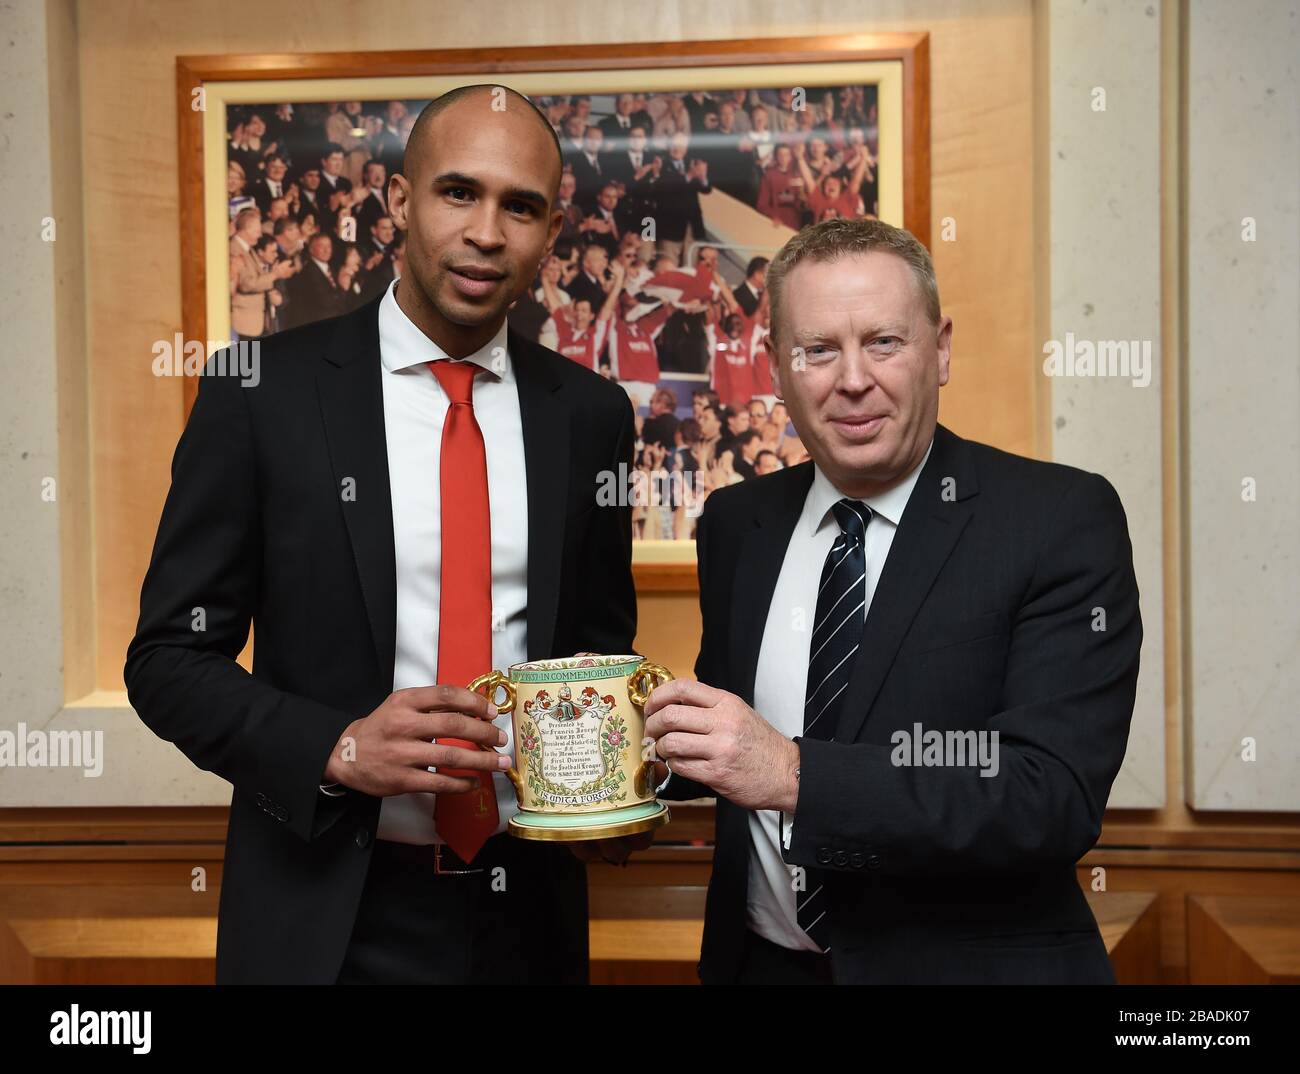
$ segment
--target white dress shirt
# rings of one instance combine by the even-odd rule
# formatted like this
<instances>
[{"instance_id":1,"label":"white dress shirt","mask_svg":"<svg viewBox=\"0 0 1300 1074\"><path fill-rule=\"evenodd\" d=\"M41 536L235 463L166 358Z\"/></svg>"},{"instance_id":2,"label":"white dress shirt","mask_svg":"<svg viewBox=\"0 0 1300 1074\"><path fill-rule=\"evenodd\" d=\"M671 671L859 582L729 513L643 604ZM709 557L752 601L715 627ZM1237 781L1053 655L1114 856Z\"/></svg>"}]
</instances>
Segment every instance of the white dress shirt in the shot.
<instances>
[{"instance_id":1,"label":"white dress shirt","mask_svg":"<svg viewBox=\"0 0 1300 1074\"><path fill-rule=\"evenodd\" d=\"M814 463L814 478L791 536L768 612L758 661L754 692L754 708L781 734L789 739L802 735L810 644L821 574L831 546L841 530L830 507L844 496ZM763 810L749 814L750 842L747 910L749 928L769 941L791 949L817 951L817 947L798 924L795 901L821 897L817 882L807 877L803 891L794 891L795 868L783 862L779 840L788 848L790 833L799 818L787 819L777 811ZM882 494L861 499L874 513L865 531L866 598L863 610L864 623L900 519L932 447L932 442L922 460L903 482Z\"/></svg>"},{"instance_id":2,"label":"white dress shirt","mask_svg":"<svg viewBox=\"0 0 1300 1074\"><path fill-rule=\"evenodd\" d=\"M427 363L448 356L407 317L395 299L396 281L382 299L378 313L384 412L393 514L397 603L394 690L438 683L441 548L440 447L449 400ZM527 495L525 459L518 391L511 358L506 352L507 329L505 321L491 342L465 359L489 370L475 377L472 393L474 415L484 436L491 520L492 667L503 671L527 658ZM417 844L441 843L434 821L435 794L412 793L383 798L377 829L378 839ZM501 832L518 809L515 791L503 773L493 774ZM500 715L495 723L509 738L502 752L514 753L510 715Z\"/></svg>"}]
</instances>

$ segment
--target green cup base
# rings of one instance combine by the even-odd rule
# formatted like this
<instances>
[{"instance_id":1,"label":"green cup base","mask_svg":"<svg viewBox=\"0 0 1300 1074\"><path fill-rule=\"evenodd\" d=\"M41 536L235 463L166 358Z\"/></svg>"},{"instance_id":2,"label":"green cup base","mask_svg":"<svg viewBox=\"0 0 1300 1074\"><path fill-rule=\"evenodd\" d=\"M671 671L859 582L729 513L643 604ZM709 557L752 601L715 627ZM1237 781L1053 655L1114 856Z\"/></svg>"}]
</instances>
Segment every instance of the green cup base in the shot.
<instances>
[{"instance_id":1,"label":"green cup base","mask_svg":"<svg viewBox=\"0 0 1300 1074\"><path fill-rule=\"evenodd\" d=\"M515 837L543 841L588 841L634 834L654 829L668 822L671 814L665 804L654 801L614 810L584 814L544 814L522 811L509 821L509 833Z\"/></svg>"}]
</instances>

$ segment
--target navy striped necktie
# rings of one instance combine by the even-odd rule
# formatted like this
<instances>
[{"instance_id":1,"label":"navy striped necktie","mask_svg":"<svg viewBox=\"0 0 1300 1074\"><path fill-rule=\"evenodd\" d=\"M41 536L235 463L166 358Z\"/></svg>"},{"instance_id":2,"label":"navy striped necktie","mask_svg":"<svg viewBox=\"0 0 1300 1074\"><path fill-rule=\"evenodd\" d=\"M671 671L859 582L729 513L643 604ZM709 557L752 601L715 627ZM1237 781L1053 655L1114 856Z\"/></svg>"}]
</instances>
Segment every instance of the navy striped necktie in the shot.
<instances>
[{"instance_id":1,"label":"navy striped necktie","mask_svg":"<svg viewBox=\"0 0 1300 1074\"><path fill-rule=\"evenodd\" d=\"M831 506L841 532L827 555L821 576L810 646L803 730L803 737L831 741L845 697L855 657L861 644L866 596L865 530L874 513L859 500L843 498ZM796 893L797 923L822 950L827 950L826 896L816 870L810 874L805 890Z\"/></svg>"}]
</instances>

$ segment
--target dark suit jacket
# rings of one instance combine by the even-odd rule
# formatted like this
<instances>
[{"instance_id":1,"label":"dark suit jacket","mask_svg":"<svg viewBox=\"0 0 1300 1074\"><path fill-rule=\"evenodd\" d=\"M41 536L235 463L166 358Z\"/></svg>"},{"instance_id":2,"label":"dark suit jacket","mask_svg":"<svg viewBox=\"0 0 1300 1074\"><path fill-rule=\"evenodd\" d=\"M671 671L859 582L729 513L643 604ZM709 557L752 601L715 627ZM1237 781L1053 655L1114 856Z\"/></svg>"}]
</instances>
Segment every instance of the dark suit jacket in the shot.
<instances>
[{"instance_id":1,"label":"dark suit jacket","mask_svg":"<svg viewBox=\"0 0 1300 1074\"><path fill-rule=\"evenodd\" d=\"M624 197L619 201L618 208L623 217L620 223L624 230L641 230L643 218L647 215L653 215L655 205L653 198L655 185L652 180L653 172L649 170L640 180L636 179L636 172L629 153L623 151L610 154L607 161L603 166L608 179L623 182L625 189ZM658 155L647 148L642 157L643 164L650 162Z\"/></svg>"},{"instance_id":2,"label":"dark suit jacket","mask_svg":"<svg viewBox=\"0 0 1300 1074\"><path fill-rule=\"evenodd\" d=\"M639 110L629 115L629 129L625 131L620 124L617 117L613 115L605 117L598 124L604 135L602 145L603 152L613 154L623 149L628 141L631 126L640 126L648 139L653 135L654 121L646 111Z\"/></svg>"},{"instance_id":3,"label":"dark suit jacket","mask_svg":"<svg viewBox=\"0 0 1300 1074\"><path fill-rule=\"evenodd\" d=\"M593 314L598 314L606 301L608 294L599 283L592 280L584 270L580 270L562 289L566 291L575 302L581 299L587 299L591 304Z\"/></svg>"},{"instance_id":4,"label":"dark suit jacket","mask_svg":"<svg viewBox=\"0 0 1300 1074\"><path fill-rule=\"evenodd\" d=\"M678 173L670 159L666 157L659 178L652 188L654 201L657 207L658 238L678 242L683 241L688 223L696 240L703 239L705 232L699 195L712 191L711 182L688 179L684 173ZM688 167L690 156L683 161L683 168Z\"/></svg>"},{"instance_id":5,"label":"dark suit jacket","mask_svg":"<svg viewBox=\"0 0 1300 1074\"><path fill-rule=\"evenodd\" d=\"M371 192L360 205L354 208L353 212L357 222L357 241L362 244L368 244L371 238L371 229L378 220L388 215L387 206Z\"/></svg>"},{"instance_id":6,"label":"dark suit jacket","mask_svg":"<svg viewBox=\"0 0 1300 1074\"><path fill-rule=\"evenodd\" d=\"M807 891L826 885L834 979L846 983L1107 983L1113 975L1093 916L1076 879L1075 864L1097 841L1109 792L1123 758L1134 701L1142 630L1125 514L1106 479L1071 467L1034 461L961 439L940 425L933 449L908 502L872 600L833 741L800 739L800 789L786 863L807 869ZM696 677L752 703L758 653L778 573L814 474L811 462L712 492L699 523L697 542L703 632ZM719 798L713 875L709 889L700 973L706 983L735 980L744 939L750 837L747 811ZM893 733L922 729L999 731L1000 771L986 779L973 767L901 767L891 762ZM684 799L712 792L674 775L663 796ZM1105 610L1105 630L1094 629L1098 608Z\"/></svg>"},{"instance_id":7,"label":"dark suit jacket","mask_svg":"<svg viewBox=\"0 0 1300 1074\"><path fill-rule=\"evenodd\" d=\"M303 258L303 268L286 281L286 299L281 309L280 323L287 328L298 327L317 321L331 318L343 311L344 294L325 277L309 255Z\"/></svg>"},{"instance_id":8,"label":"dark suit jacket","mask_svg":"<svg viewBox=\"0 0 1300 1074\"><path fill-rule=\"evenodd\" d=\"M274 198L268 179L260 178L253 186L250 192L259 210L264 216L269 212L271 202ZM281 191L287 191L289 185L287 180L282 180L280 184Z\"/></svg>"},{"instance_id":9,"label":"dark suit jacket","mask_svg":"<svg viewBox=\"0 0 1300 1074\"><path fill-rule=\"evenodd\" d=\"M591 164L584 152L575 152L565 155L564 159L571 167L575 180L575 188L574 201L580 205L585 215L595 211L597 195L610 178L605 172L605 164L603 158L598 154L596 165Z\"/></svg>"},{"instance_id":10,"label":"dark suit jacket","mask_svg":"<svg viewBox=\"0 0 1300 1074\"><path fill-rule=\"evenodd\" d=\"M396 243L390 243L387 248L381 249L372 237L368 237L359 247L363 259L362 266L362 292L366 301L381 296L394 279L394 249ZM382 253L384 258L371 269L365 269L365 265L375 253Z\"/></svg>"},{"instance_id":11,"label":"dark suit jacket","mask_svg":"<svg viewBox=\"0 0 1300 1074\"><path fill-rule=\"evenodd\" d=\"M205 376L173 461L172 478L142 594L138 628L127 655L124 675L131 703L151 730L233 785L217 946L217 981L333 983L341 966L368 868L382 800L353 791L334 799L318 792L326 761L346 725L372 712L392 692L396 623L395 555L375 301L346 316L284 333L262 343L261 384L243 389L236 377ZM634 427L631 405L620 387L511 331L507 341L517 378L526 460L528 555L527 651L529 659L593 652L630 653L636 626L629 509L595 506L597 475L632 463ZM545 876L509 878L536 887L538 912L555 937L555 972L586 979L586 872L567 849L557 845ZM257 637L252 675L235 663L252 621ZM206 610L206 631L190 629L195 606ZM341 498L342 481L351 478L356 499Z\"/></svg>"},{"instance_id":12,"label":"dark suit jacket","mask_svg":"<svg viewBox=\"0 0 1300 1074\"><path fill-rule=\"evenodd\" d=\"M746 316L753 316L757 310L762 298L761 290L756 296L745 280L732 290L738 304Z\"/></svg>"}]
</instances>

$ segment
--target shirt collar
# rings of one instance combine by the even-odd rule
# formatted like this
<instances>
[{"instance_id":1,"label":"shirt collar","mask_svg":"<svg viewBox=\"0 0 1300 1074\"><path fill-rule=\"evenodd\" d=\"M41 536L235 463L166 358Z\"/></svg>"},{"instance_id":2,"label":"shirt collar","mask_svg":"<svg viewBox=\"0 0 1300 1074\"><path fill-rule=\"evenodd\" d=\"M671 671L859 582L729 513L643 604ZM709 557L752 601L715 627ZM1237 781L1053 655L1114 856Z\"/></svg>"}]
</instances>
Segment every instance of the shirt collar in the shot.
<instances>
[{"instance_id":1,"label":"shirt collar","mask_svg":"<svg viewBox=\"0 0 1300 1074\"><path fill-rule=\"evenodd\" d=\"M394 280L381 301L378 316L381 361L385 370L391 373L430 362L450 358L444 351L411 321L396 301L395 292L398 283ZM507 349L507 322L504 318L495 336L478 350L462 359L477 364L503 381L513 381L512 362ZM498 368L492 361L497 348L507 356L503 368Z\"/></svg>"},{"instance_id":2,"label":"shirt collar","mask_svg":"<svg viewBox=\"0 0 1300 1074\"><path fill-rule=\"evenodd\" d=\"M868 497L849 497L867 505L874 514L879 514L896 527L899 523L907 503L933 448L933 438L924 457L902 482L887 491ZM806 504L806 516L810 535L816 534L829 515L833 504L846 497L814 462L814 476Z\"/></svg>"}]
</instances>

